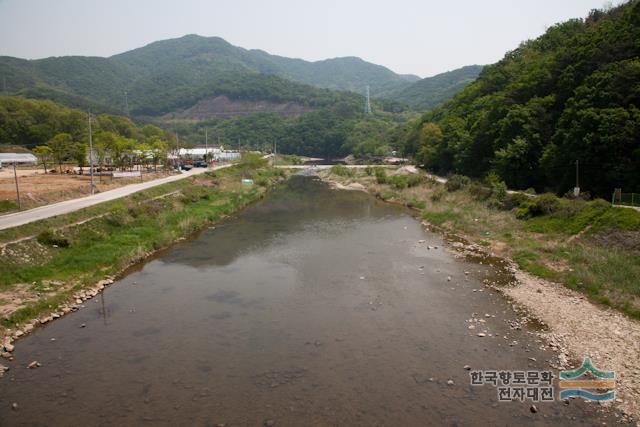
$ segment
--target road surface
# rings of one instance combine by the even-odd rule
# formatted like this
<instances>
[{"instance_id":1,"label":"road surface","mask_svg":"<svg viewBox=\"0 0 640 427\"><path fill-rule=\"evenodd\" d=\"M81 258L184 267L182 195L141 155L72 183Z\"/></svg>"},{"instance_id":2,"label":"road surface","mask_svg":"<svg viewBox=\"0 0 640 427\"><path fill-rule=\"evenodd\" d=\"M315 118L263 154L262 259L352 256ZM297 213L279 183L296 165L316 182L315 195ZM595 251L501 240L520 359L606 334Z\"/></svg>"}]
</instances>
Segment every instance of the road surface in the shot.
<instances>
[{"instance_id":1,"label":"road surface","mask_svg":"<svg viewBox=\"0 0 640 427\"><path fill-rule=\"evenodd\" d=\"M209 170L217 170L231 166L233 164L226 164L209 169L201 168L195 168L187 172L137 184L130 185L81 198L64 201L49 205L43 206L28 210L0 216L0 230L11 228L44 219L73 212L78 210L105 202L128 196L137 192L151 188L160 185L184 179L196 175L201 174Z\"/></svg>"}]
</instances>

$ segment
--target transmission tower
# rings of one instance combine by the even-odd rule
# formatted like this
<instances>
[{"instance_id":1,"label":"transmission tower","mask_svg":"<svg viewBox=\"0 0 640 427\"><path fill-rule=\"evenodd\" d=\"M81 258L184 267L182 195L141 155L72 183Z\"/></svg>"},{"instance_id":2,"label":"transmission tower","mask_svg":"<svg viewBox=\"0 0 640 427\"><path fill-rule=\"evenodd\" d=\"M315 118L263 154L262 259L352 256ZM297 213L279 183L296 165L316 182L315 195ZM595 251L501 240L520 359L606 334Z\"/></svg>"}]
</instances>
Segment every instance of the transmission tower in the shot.
<instances>
[{"instance_id":1,"label":"transmission tower","mask_svg":"<svg viewBox=\"0 0 640 427\"><path fill-rule=\"evenodd\" d=\"M372 114L371 106L370 101L370 88L368 84L366 87L366 95L365 108L364 110L365 114Z\"/></svg>"}]
</instances>

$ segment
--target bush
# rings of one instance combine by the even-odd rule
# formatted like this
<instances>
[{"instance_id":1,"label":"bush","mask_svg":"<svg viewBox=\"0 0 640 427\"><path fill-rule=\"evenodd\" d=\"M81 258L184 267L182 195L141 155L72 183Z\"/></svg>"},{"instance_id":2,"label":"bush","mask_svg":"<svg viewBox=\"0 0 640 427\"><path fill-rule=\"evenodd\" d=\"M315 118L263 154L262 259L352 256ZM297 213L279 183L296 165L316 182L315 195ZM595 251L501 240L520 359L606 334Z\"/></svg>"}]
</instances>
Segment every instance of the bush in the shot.
<instances>
[{"instance_id":1,"label":"bush","mask_svg":"<svg viewBox=\"0 0 640 427\"><path fill-rule=\"evenodd\" d=\"M517 218L524 219L551 214L558 211L562 205L560 199L553 194L549 193L546 193L537 197L524 202L518 209L516 213Z\"/></svg>"},{"instance_id":2,"label":"bush","mask_svg":"<svg viewBox=\"0 0 640 427\"><path fill-rule=\"evenodd\" d=\"M268 160L264 158L258 153L245 152L247 153L242 153L240 162L239 162L238 166L243 169L259 169L268 166Z\"/></svg>"},{"instance_id":3,"label":"bush","mask_svg":"<svg viewBox=\"0 0 640 427\"><path fill-rule=\"evenodd\" d=\"M375 172L376 180L378 184L384 184L387 182L387 178L385 170L382 168L375 168Z\"/></svg>"},{"instance_id":4,"label":"bush","mask_svg":"<svg viewBox=\"0 0 640 427\"><path fill-rule=\"evenodd\" d=\"M479 184L480 183L472 182L468 187L468 191L475 200L481 201L485 201L491 197L492 193L492 189Z\"/></svg>"},{"instance_id":5,"label":"bush","mask_svg":"<svg viewBox=\"0 0 640 427\"><path fill-rule=\"evenodd\" d=\"M472 182L469 178L465 176L455 174L450 177L446 183L446 187L449 192L454 192L464 188L468 186Z\"/></svg>"},{"instance_id":6,"label":"bush","mask_svg":"<svg viewBox=\"0 0 640 427\"><path fill-rule=\"evenodd\" d=\"M513 193L511 194L507 194L501 205L501 209L506 210L511 210L517 208L526 203L532 198L522 193Z\"/></svg>"},{"instance_id":7,"label":"bush","mask_svg":"<svg viewBox=\"0 0 640 427\"><path fill-rule=\"evenodd\" d=\"M438 202L446 195L447 191L443 188L439 188L438 190L434 192L431 196L431 200L434 202Z\"/></svg>"},{"instance_id":8,"label":"bush","mask_svg":"<svg viewBox=\"0 0 640 427\"><path fill-rule=\"evenodd\" d=\"M372 176L374 174L375 170L374 168L370 166L366 166L364 170L367 176Z\"/></svg>"},{"instance_id":9,"label":"bush","mask_svg":"<svg viewBox=\"0 0 640 427\"><path fill-rule=\"evenodd\" d=\"M65 238L54 233L54 232L48 230L40 233L37 237L37 241L41 244L54 247L59 247L64 248L69 246L69 241Z\"/></svg>"},{"instance_id":10,"label":"bush","mask_svg":"<svg viewBox=\"0 0 640 427\"><path fill-rule=\"evenodd\" d=\"M331 168L331 173L337 175L345 177L352 177L355 175L355 171L342 165L336 165Z\"/></svg>"},{"instance_id":11,"label":"bush","mask_svg":"<svg viewBox=\"0 0 640 427\"><path fill-rule=\"evenodd\" d=\"M386 183L391 185L398 189L403 189L413 187L418 185L423 182L423 178L419 175L398 175L394 176L386 177Z\"/></svg>"}]
</instances>

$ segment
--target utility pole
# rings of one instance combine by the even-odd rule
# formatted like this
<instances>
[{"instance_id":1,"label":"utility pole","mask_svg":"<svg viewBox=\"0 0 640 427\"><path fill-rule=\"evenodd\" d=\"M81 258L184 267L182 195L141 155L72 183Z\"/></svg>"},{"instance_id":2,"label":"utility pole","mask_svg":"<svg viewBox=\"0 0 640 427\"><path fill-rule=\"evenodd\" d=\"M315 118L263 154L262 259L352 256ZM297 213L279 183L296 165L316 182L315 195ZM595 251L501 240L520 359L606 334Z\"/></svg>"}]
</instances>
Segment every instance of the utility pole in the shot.
<instances>
[{"instance_id":1,"label":"utility pole","mask_svg":"<svg viewBox=\"0 0 640 427\"><path fill-rule=\"evenodd\" d=\"M179 139L177 131L176 132L175 134L176 138L176 148L174 162L174 166L176 165L178 161L179 151Z\"/></svg>"},{"instance_id":2,"label":"utility pole","mask_svg":"<svg viewBox=\"0 0 640 427\"><path fill-rule=\"evenodd\" d=\"M124 93L125 109L125 114L128 118L129 114L128 97L127 91L125 89Z\"/></svg>"},{"instance_id":3,"label":"utility pole","mask_svg":"<svg viewBox=\"0 0 640 427\"><path fill-rule=\"evenodd\" d=\"M94 166L93 155L92 132L92 123L90 109L88 115L88 120L89 142L89 155L90 167L91 187L90 191L93 196L95 191L94 178Z\"/></svg>"},{"instance_id":4,"label":"utility pole","mask_svg":"<svg viewBox=\"0 0 640 427\"><path fill-rule=\"evenodd\" d=\"M205 128L205 153L204 158L206 163L207 162L208 156L208 130L209 129Z\"/></svg>"},{"instance_id":5,"label":"utility pole","mask_svg":"<svg viewBox=\"0 0 640 427\"><path fill-rule=\"evenodd\" d=\"M16 162L14 161L13 165L15 182L17 198L18 210L21 210L21 203L19 187L17 174L16 167Z\"/></svg>"}]
</instances>

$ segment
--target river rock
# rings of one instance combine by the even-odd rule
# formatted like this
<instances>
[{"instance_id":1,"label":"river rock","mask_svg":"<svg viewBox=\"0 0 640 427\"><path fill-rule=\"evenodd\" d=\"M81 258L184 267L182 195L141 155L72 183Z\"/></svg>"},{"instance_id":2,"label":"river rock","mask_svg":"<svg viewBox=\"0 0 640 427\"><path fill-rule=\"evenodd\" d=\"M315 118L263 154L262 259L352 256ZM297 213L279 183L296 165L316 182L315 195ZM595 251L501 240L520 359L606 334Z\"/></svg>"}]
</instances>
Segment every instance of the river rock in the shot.
<instances>
[{"instance_id":1,"label":"river rock","mask_svg":"<svg viewBox=\"0 0 640 427\"><path fill-rule=\"evenodd\" d=\"M24 332L21 330L17 330L14 335L17 339L18 338L24 335Z\"/></svg>"},{"instance_id":2,"label":"river rock","mask_svg":"<svg viewBox=\"0 0 640 427\"><path fill-rule=\"evenodd\" d=\"M454 385L454 381L450 379L447 381L447 385Z\"/></svg>"},{"instance_id":3,"label":"river rock","mask_svg":"<svg viewBox=\"0 0 640 427\"><path fill-rule=\"evenodd\" d=\"M476 335L479 337L485 337L486 335L485 333L481 332Z\"/></svg>"},{"instance_id":4,"label":"river rock","mask_svg":"<svg viewBox=\"0 0 640 427\"><path fill-rule=\"evenodd\" d=\"M18 409L18 404L15 402L11 404L11 406L12 410L17 411Z\"/></svg>"},{"instance_id":5,"label":"river rock","mask_svg":"<svg viewBox=\"0 0 640 427\"><path fill-rule=\"evenodd\" d=\"M40 367L41 365L40 363L36 361L32 361L27 367L29 369L34 369Z\"/></svg>"}]
</instances>

